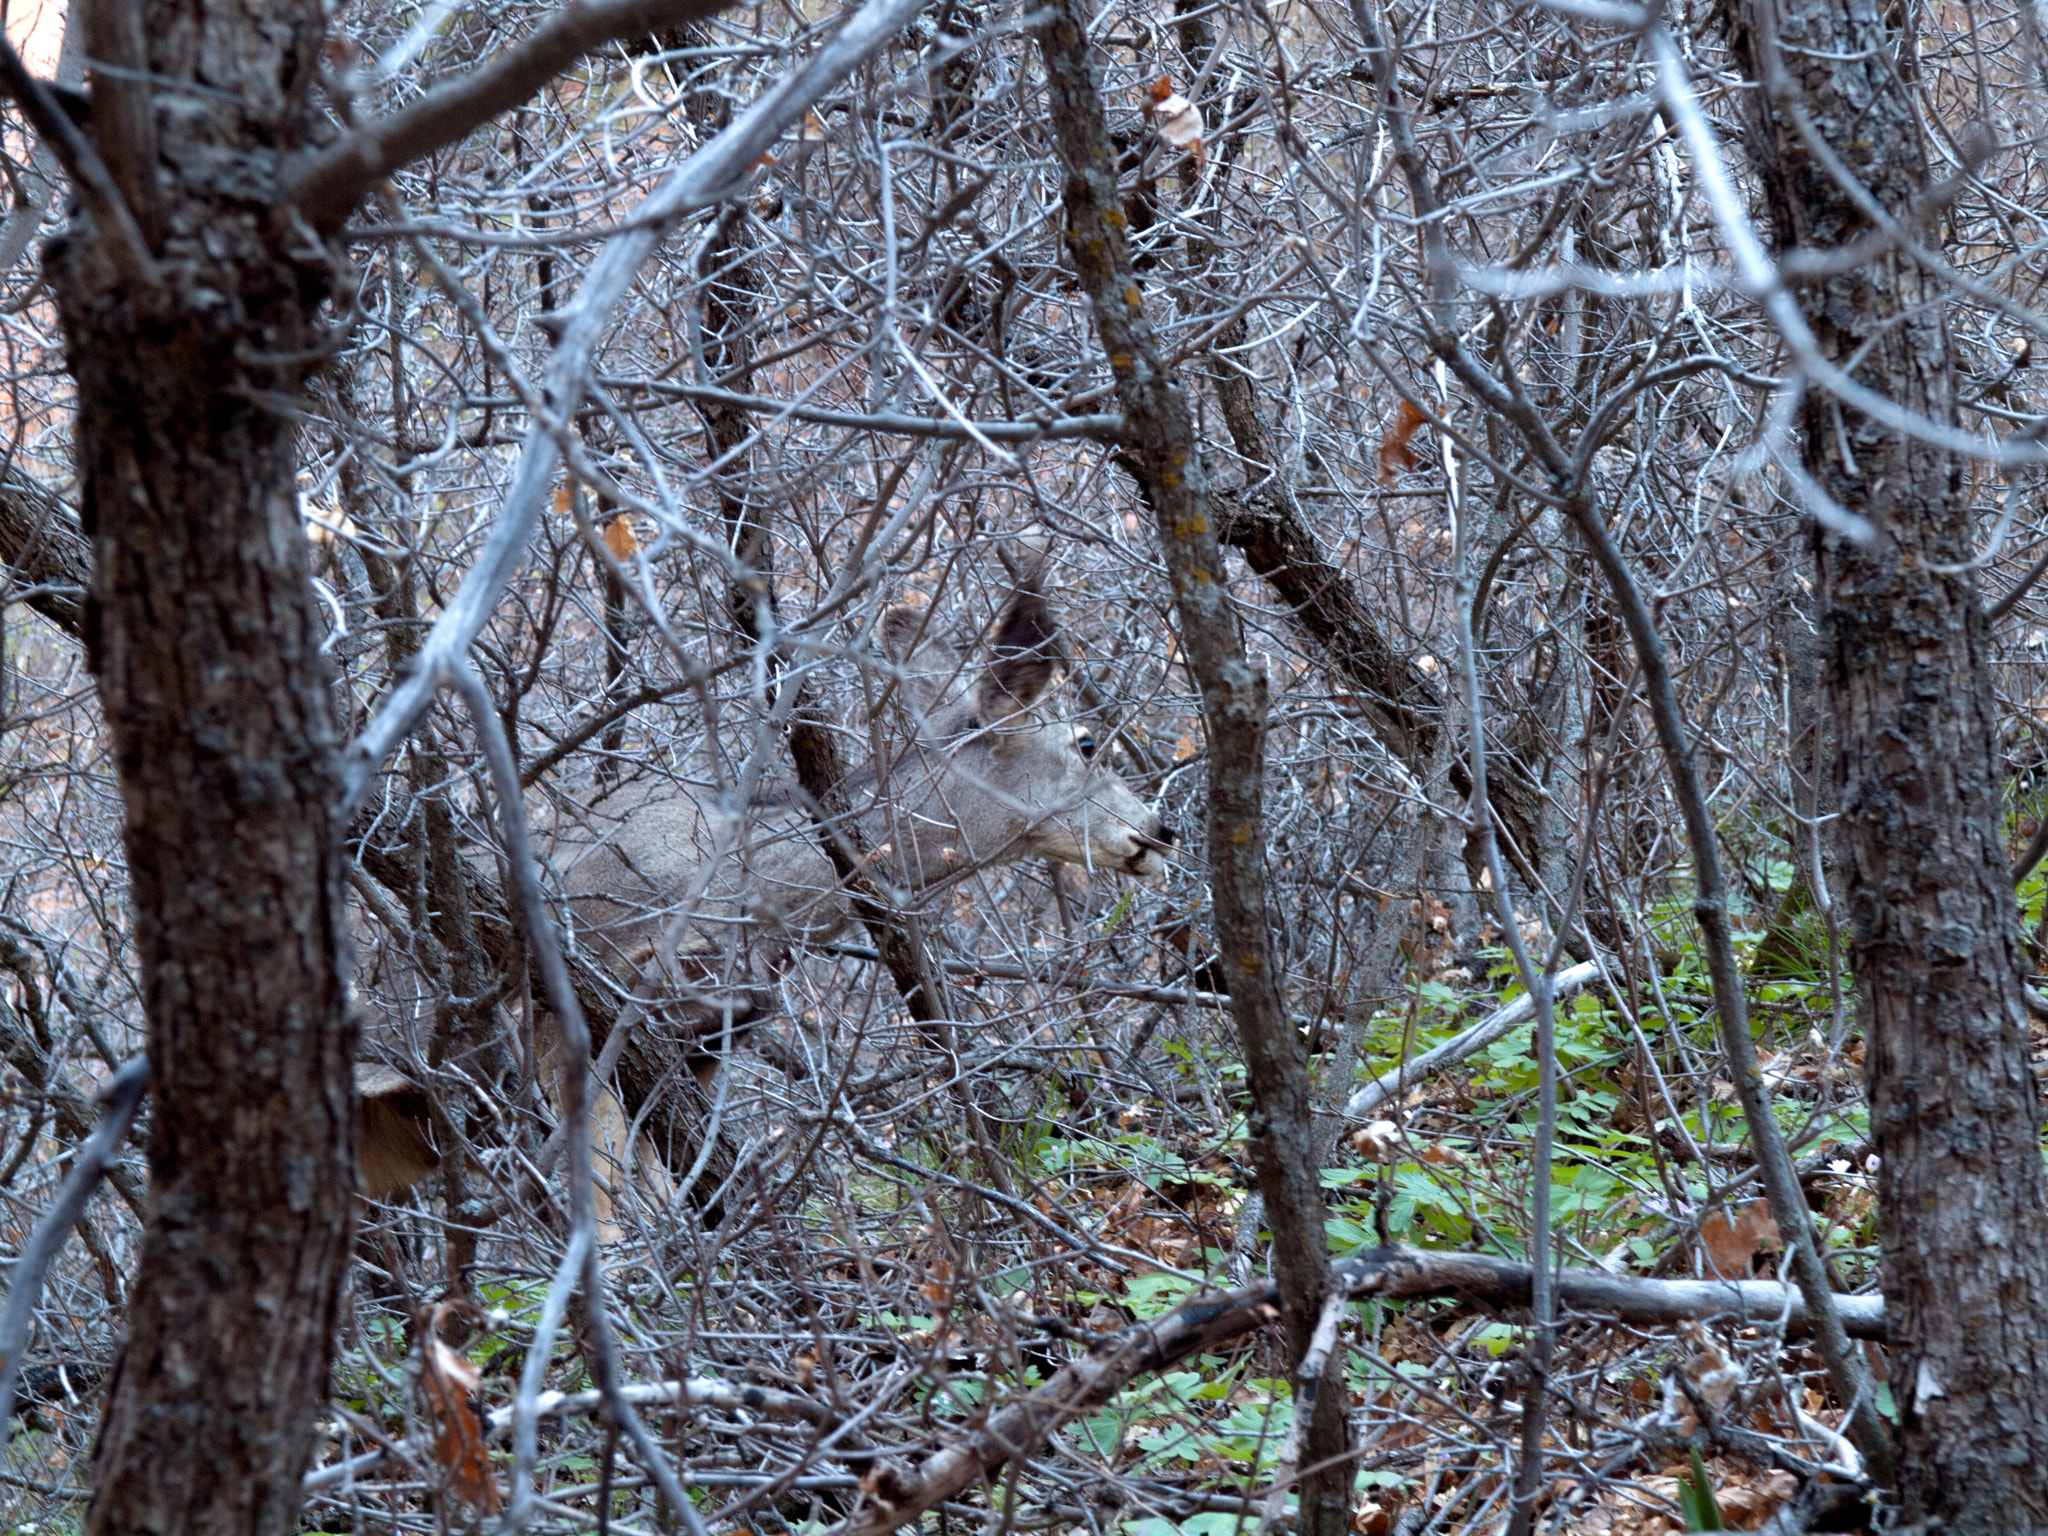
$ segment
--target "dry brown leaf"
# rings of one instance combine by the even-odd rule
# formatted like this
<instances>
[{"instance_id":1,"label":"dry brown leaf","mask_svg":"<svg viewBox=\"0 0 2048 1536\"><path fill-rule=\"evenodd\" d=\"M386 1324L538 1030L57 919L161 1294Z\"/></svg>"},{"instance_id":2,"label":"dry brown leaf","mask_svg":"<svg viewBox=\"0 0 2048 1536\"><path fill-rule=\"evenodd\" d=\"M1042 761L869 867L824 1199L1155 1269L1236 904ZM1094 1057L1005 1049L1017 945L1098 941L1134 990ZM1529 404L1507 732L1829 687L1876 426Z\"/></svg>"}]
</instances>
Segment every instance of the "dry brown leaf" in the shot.
<instances>
[{"instance_id":1,"label":"dry brown leaf","mask_svg":"<svg viewBox=\"0 0 2048 1536\"><path fill-rule=\"evenodd\" d=\"M1710 1334L1696 1323L1686 1323L1679 1331L1680 1340L1694 1351L1681 1370L1698 1398L1718 1414L1733 1396L1743 1377L1739 1366ZM1664 1399L1660 1415L1673 1434L1681 1438L1691 1435L1699 1426L1699 1417L1693 1406L1693 1398L1668 1376L1664 1383Z\"/></svg>"},{"instance_id":2,"label":"dry brown leaf","mask_svg":"<svg viewBox=\"0 0 2048 1536\"><path fill-rule=\"evenodd\" d=\"M454 1498L484 1513L495 1513L499 1507L499 1493L484 1440L483 1427L470 1401L481 1383L477 1367L444 1343L438 1336L438 1327L454 1303L445 1303L436 1310L428 1330L422 1385L428 1407L436 1425L431 1454L447 1475L446 1489Z\"/></svg>"},{"instance_id":3,"label":"dry brown leaf","mask_svg":"<svg viewBox=\"0 0 2048 1536\"><path fill-rule=\"evenodd\" d=\"M1733 1483L1716 1480L1715 1493L1720 1512L1730 1528L1740 1530L1756 1530L1797 1491L1798 1482L1789 1472L1777 1471L1750 1483Z\"/></svg>"},{"instance_id":4,"label":"dry brown leaf","mask_svg":"<svg viewBox=\"0 0 2048 1536\"><path fill-rule=\"evenodd\" d=\"M1759 1198L1732 1215L1718 1210L1702 1220L1699 1234L1702 1247L1715 1273L1723 1278L1739 1278L1749 1273L1753 1256L1761 1249L1776 1250L1782 1246L1780 1233L1766 1200Z\"/></svg>"},{"instance_id":5,"label":"dry brown leaf","mask_svg":"<svg viewBox=\"0 0 2048 1536\"><path fill-rule=\"evenodd\" d=\"M1384 486L1392 484L1398 474L1414 467L1417 460L1411 444L1415 433L1428 419L1424 412L1404 398L1398 404L1396 416L1379 445L1378 454L1379 483Z\"/></svg>"},{"instance_id":6,"label":"dry brown leaf","mask_svg":"<svg viewBox=\"0 0 2048 1536\"><path fill-rule=\"evenodd\" d=\"M631 559L640 550L641 546L629 518L623 514L612 518L603 525L602 538L607 548L615 558L623 562Z\"/></svg>"},{"instance_id":7,"label":"dry brown leaf","mask_svg":"<svg viewBox=\"0 0 2048 1536\"><path fill-rule=\"evenodd\" d=\"M1381 1119L1374 1121L1353 1133L1349 1139L1354 1152L1364 1161L1382 1163L1392 1162L1401 1158L1402 1142L1400 1128L1394 1121Z\"/></svg>"},{"instance_id":8,"label":"dry brown leaf","mask_svg":"<svg viewBox=\"0 0 2048 1536\"><path fill-rule=\"evenodd\" d=\"M928 1266L929 1279L918 1287L921 1295L937 1310L942 1311L950 1307L955 1293L954 1273L949 1262L943 1259L935 1259Z\"/></svg>"},{"instance_id":9,"label":"dry brown leaf","mask_svg":"<svg viewBox=\"0 0 2048 1536\"><path fill-rule=\"evenodd\" d=\"M1160 140L1170 149L1191 155L1199 169L1205 162L1204 125L1199 109L1174 90L1170 77L1161 76L1148 87L1149 102L1147 108Z\"/></svg>"}]
</instances>

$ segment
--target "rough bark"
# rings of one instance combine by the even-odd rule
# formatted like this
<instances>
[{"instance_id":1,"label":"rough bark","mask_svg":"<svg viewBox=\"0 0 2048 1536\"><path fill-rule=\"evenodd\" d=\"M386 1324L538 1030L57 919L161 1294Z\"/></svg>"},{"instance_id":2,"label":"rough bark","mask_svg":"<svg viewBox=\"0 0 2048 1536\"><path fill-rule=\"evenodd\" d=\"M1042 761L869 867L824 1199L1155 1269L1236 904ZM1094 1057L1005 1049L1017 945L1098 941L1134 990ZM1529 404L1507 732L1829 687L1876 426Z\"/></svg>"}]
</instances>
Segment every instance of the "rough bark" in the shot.
<instances>
[{"instance_id":1,"label":"rough bark","mask_svg":"<svg viewBox=\"0 0 2048 1536\"><path fill-rule=\"evenodd\" d=\"M1872 521L1877 537L1863 546L1823 533L1817 540L1823 670L1839 735L1838 777L1855 974L1868 1046L1872 1138L1881 1156L1880 1217L1905 1520L1986 1536L2048 1525L2048 1407L2038 1388L2048 1364L2048 1189L2038 1148L2040 1107L2028 1060L2009 871L1998 829L2001 804L1983 617L1973 577L1939 570L1971 559L1975 528L1956 459L1809 392L1802 417L1804 466L1832 498ZM1903 217L1928 179L1908 74L1878 0L1790 0L1780 8L1745 4L1731 27L1738 56L1762 87L1749 133L1780 247L1837 248L1883 222L1828 167L1833 157L1884 214ZM1801 289L1800 306L1823 351L1904 406L1942 423L1956 420L1955 386L1938 281L1895 245L1852 270Z\"/></svg>"},{"instance_id":2,"label":"rough bark","mask_svg":"<svg viewBox=\"0 0 2048 1536\"><path fill-rule=\"evenodd\" d=\"M9 83L40 132L53 136L84 209L45 257L78 387L77 454L94 572L79 624L101 692L126 810L125 836L150 1066L150 1198L128 1335L102 1421L88 1531L223 1535L290 1530L325 1382L348 1240L355 1126L337 732L297 511L295 418L263 403L296 394L328 343L317 317L334 272L301 223L281 214L280 167L310 142L325 9L313 0L205 0L183 7L82 0L78 17L93 65L90 143L23 77ZM531 50L435 104L441 143L486 117ZM579 7L578 26L599 15L644 23L647 6ZM21 547L65 565L74 553L58 542ZM384 134L385 171L415 140Z\"/></svg>"},{"instance_id":3,"label":"rough bark","mask_svg":"<svg viewBox=\"0 0 2048 1536\"><path fill-rule=\"evenodd\" d=\"M1063 169L1067 243L1130 426L1131 448L1168 565L1184 655L1200 694L1210 762L1206 847L1218 940L1253 1099L1248 1139L1273 1239L1271 1264L1294 1361L1307 1350L1331 1283L1305 1045L1287 1015L1270 936L1261 799L1267 714L1266 682L1247 662L1227 593L1223 557L1187 397L1165 373L1156 336L1130 259L1096 62L1088 44L1089 11L1075 0L1055 0L1037 34L1046 65L1050 123ZM1306 1464L1320 1468L1300 1480L1301 1530L1309 1536L1333 1536L1348 1529L1351 1479L1340 1350L1320 1381L1295 1381L1297 1410L1311 1413Z\"/></svg>"},{"instance_id":4,"label":"rough bark","mask_svg":"<svg viewBox=\"0 0 2048 1536\"><path fill-rule=\"evenodd\" d=\"M17 473L0 482L0 562L7 566L14 583L34 594L26 598L27 605L52 624L75 636L82 634L83 598L90 579L90 548L74 517L55 495Z\"/></svg>"},{"instance_id":5,"label":"rough bark","mask_svg":"<svg viewBox=\"0 0 2048 1536\"><path fill-rule=\"evenodd\" d=\"M150 1067L150 1209L134 1284L129 1337L108 1392L88 1531L266 1533L291 1529L326 1378L349 1234L355 1121L338 801L338 742L297 510L294 423L254 399L299 384L291 358L318 348L314 309L326 276L288 256L250 179L224 174L224 166L262 166L301 131L324 22L315 2L214 7L145 28L140 10L102 0L85 15L94 57L217 88L158 120L146 88L127 75L93 80L100 150L155 249L161 284L139 283L107 232L81 222L47 257L79 393L77 452L95 568L82 626L99 684L127 812L125 834Z\"/></svg>"}]
</instances>

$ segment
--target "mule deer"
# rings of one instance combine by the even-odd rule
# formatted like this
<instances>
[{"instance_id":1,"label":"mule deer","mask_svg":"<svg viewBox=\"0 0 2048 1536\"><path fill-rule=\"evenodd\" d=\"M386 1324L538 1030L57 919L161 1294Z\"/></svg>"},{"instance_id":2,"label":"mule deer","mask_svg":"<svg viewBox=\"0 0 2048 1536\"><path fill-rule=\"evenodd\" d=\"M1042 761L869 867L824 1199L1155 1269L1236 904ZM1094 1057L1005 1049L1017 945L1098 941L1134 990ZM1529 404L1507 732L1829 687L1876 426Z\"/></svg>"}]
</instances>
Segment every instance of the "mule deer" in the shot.
<instances>
[{"instance_id":1,"label":"mule deer","mask_svg":"<svg viewBox=\"0 0 2048 1536\"><path fill-rule=\"evenodd\" d=\"M932 633L930 609L896 605L883 613L876 632L912 728L880 760L855 773L847 787L862 838L885 874L913 892L925 892L983 866L1030 860L1069 862L1125 875L1148 876L1160 870L1174 833L1099 756L1093 727L1052 716L1043 706L1058 669L1057 629L1041 587L1041 559L1019 576L997 628L987 665L972 676ZM581 943L602 955L616 973L645 987L674 956L691 1005L707 1022L745 1024L766 1010L760 984L799 946L821 944L851 927L853 914L806 811L789 795L752 806L738 827L725 826L691 795L665 787L622 787L574 818L559 819L551 852L571 897Z\"/></svg>"},{"instance_id":2,"label":"mule deer","mask_svg":"<svg viewBox=\"0 0 2048 1536\"><path fill-rule=\"evenodd\" d=\"M1159 872L1176 833L1108 764L1093 726L1056 717L1045 705L1058 669L1058 630L1042 589L1042 555L1017 576L983 668L971 674L933 632L932 610L900 604L883 612L875 634L909 727L845 786L860 835L884 880L923 895L980 867L1030 860L1057 861L1139 878ZM809 814L793 793L768 793L735 819L671 783L630 783L558 814L539 845L563 878L580 942L672 1028L664 1030L703 1082L716 1069L720 1047L770 1013L773 978L800 948L823 944L850 928L854 916ZM602 1153L623 1166L625 1119L605 1092L593 1113Z\"/></svg>"}]
</instances>

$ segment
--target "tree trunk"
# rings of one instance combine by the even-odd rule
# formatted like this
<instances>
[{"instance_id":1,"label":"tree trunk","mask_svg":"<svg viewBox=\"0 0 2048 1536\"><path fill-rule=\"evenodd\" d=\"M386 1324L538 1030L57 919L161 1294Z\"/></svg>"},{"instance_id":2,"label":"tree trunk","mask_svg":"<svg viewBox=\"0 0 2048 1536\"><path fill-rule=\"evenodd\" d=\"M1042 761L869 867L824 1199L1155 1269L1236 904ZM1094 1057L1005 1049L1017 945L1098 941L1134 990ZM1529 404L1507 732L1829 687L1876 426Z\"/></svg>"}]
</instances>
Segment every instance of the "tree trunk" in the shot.
<instances>
[{"instance_id":1,"label":"tree trunk","mask_svg":"<svg viewBox=\"0 0 2048 1536\"><path fill-rule=\"evenodd\" d=\"M89 1531L223 1535L291 1530L327 1371L349 1233L354 1130L335 724L297 509L293 420L257 402L293 391L318 339L310 319L326 280L285 253L307 241L271 224L262 182L299 129L323 26L311 0L174 12L99 0L84 14L93 58L121 67L93 79L97 145L157 257L158 282L141 273L107 220L81 221L47 256L79 392L77 451L95 570L84 624L126 806L126 839L150 1062L150 1201L127 1340L103 1419ZM153 99L143 71L207 88Z\"/></svg>"},{"instance_id":2,"label":"tree trunk","mask_svg":"<svg viewBox=\"0 0 2048 1536\"><path fill-rule=\"evenodd\" d=\"M1273 1241L1270 1259L1294 1366L1306 1355L1332 1283L1306 1049L1285 1008L1267 901L1263 809L1267 682L1248 662L1228 597L1223 556L1187 396L1169 379L1129 253L1098 69L1088 40L1089 12L1075 0L1054 0L1037 32L1046 67L1050 122L1064 173L1065 239L1125 410L1140 487L1156 519L1189 673L1199 688L1210 762L1206 850L1219 947L1252 1097L1248 1141ZM1341 1536L1349 1530L1353 1468L1341 1347L1318 1376L1293 1370L1296 1411L1310 1418L1299 1487L1302 1536Z\"/></svg>"},{"instance_id":3,"label":"tree trunk","mask_svg":"<svg viewBox=\"0 0 2048 1536\"><path fill-rule=\"evenodd\" d=\"M1956 1533L2006 1533L2048 1525L2048 1410L2038 1386L2048 1367L2048 1195L2037 1138L2041 1114L2028 1057L1985 656L1986 630L1973 579L1934 568L1969 561L1976 529L1957 460L1810 391L1803 406L1804 465L1830 497L1875 524L1876 538L1862 547L1830 533L1818 538L1822 664L1835 718L1853 960L1867 1040L1872 1134L1881 1157L1880 1220L1905 1518ZM1879 0L1790 0L1780 8L1746 5L1731 39L1752 77L1764 82L1750 134L1781 248L1829 249L1859 238L1875 224L1830 173L1814 143L1832 151L1886 212L1903 218L1927 177L1908 79L1914 59L1896 55ZM1955 387L1939 282L1893 245L1852 270L1800 289L1801 307L1823 350L1904 407L1943 423L1956 420Z\"/></svg>"}]
</instances>

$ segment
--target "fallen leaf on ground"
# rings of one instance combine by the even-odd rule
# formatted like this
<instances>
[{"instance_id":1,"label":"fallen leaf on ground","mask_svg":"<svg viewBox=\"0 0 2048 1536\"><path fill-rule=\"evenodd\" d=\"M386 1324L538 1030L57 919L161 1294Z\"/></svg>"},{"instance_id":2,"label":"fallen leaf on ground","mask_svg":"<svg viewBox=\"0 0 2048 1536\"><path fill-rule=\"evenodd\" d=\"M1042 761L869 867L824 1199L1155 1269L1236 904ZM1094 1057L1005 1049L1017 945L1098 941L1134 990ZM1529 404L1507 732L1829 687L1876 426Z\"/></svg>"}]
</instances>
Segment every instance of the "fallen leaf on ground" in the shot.
<instances>
[{"instance_id":1,"label":"fallen leaf on ground","mask_svg":"<svg viewBox=\"0 0 2048 1536\"><path fill-rule=\"evenodd\" d=\"M1701 1222L1699 1234L1702 1247L1714 1272L1724 1278L1739 1278L1749 1274L1752 1257L1761 1249L1776 1250L1782 1246L1781 1234L1765 1199L1756 1199L1736 1213L1712 1212Z\"/></svg>"}]
</instances>

